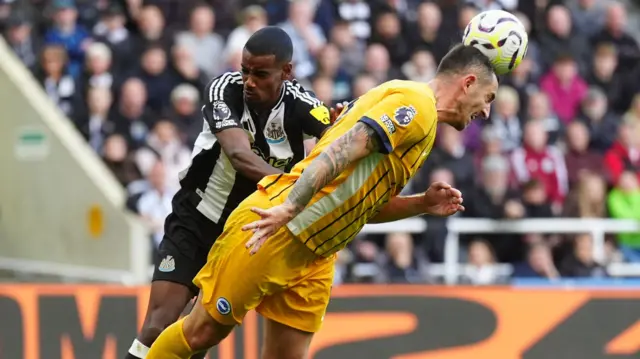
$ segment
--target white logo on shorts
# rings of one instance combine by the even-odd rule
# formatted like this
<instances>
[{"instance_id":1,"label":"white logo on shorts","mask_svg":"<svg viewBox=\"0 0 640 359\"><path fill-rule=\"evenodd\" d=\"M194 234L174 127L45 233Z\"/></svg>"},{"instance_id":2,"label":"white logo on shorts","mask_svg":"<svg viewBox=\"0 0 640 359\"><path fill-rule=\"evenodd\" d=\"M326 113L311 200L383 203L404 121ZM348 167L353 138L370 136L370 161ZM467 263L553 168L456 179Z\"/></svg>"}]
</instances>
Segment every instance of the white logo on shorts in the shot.
<instances>
[{"instance_id":1,"label":"white logo on shorts","mask_svg":"<svg viewBox=\"0 0 640 359\"><path fill-rule=\"evenodd\" d=\"M175 270L175 262L174 258L170 255L167 255L161 262L158 267L159 271L164 272L171 272Z\"/></svg>"},{"instance_id":2,"label":"white logo on shorts","mask_svg":"<svg viewBox=\"0 0 640 359\"><path fill-rule=\"evenodd\" d=\"M231 305L227 299L223 297L219 297L216 303L216 308L220 314L224 315L228 315L231 311Z\"/></svg>"}]
</instances>

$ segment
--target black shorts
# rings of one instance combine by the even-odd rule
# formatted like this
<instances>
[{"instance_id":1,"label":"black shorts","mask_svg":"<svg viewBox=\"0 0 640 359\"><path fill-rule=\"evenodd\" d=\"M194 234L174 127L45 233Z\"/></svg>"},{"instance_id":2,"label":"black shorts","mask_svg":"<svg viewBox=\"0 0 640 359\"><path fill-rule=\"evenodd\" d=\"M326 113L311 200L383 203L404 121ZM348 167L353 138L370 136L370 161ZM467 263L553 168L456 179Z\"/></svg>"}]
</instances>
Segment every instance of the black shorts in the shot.
<instances>
[{"instance_id":1,"label":"black shorts","mask_svg":"<svg viewBox=\"0 0 640 359\"><path fill-rule=\"evenodd\" d=\"M165 232L163 239L158 249L152 281L168 281L184 285L190 288L194 295L198 294L199 289L192 283L193 279L206 262L209 251L214 242L222 232L225 223L216 224L198 211L196 207L200 198L193 192L181 189L172 200L172 212L166 219L164 228Z\"/></svg>"}]
</instances>

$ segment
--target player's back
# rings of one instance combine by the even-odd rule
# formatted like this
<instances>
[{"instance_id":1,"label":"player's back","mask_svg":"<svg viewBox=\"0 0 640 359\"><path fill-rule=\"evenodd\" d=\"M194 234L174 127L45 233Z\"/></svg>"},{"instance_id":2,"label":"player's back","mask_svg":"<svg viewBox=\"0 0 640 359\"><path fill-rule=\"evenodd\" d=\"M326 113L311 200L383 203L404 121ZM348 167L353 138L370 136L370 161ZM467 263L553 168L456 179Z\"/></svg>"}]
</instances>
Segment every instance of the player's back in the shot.
<instances>
[{"instance_id":1,"label":"player's back","mask_svg":"<svg viewBox=\"0 0 640 359\"><path fill-rule=\"evenodd\" d=\"M343 248L381 208L393 196L397 195L420 167L429 153L435 138L437 119L434 96L427 84L395 80L378 86L348 105L336 122L321 139L308 157L296 165L289 174L265 177L258 186L268 193L272 202L276 204L284 202L289 192L306 167L324 150L358 123L363 122L372 127L379 135L382 145L380 152L372 154L353 163L333 181L314 196L309 205L288 224L288 229L318 255L328 256Z\"/></svg>"}]
</instances>

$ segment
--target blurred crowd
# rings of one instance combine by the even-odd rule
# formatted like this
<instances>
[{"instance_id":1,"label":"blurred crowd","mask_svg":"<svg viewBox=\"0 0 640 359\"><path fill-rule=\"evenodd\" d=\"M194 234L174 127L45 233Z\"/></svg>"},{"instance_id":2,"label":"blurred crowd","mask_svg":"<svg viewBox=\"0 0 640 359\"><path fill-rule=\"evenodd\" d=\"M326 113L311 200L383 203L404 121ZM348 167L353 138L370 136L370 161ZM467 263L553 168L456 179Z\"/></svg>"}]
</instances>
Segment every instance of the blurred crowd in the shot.
<instances>
[{"instance_id":1,"label":"blurred crowd","mask_svg":"<svg viewBox=\"0 0 640 359\"><path fill-rule=\"evenodd\" d=\"M65 113L130 194L129 206L148 223L156 244L162 237L163 220L171 209L171 199L178 186L178 172L190 164L190 149L202 127L201 92L207 81L225 71L239 71L243 45L253 32L269 24L277 24L287 31L293 39L295 76L328 105L355 98L390 78L429 82L439 62L452 44L460 41L462 30L474 15L486 9L504 9L516 13L531 34L528 53L522 64L501 82L490 120L459 132L445 125L438 131L437 145L422 170L404 191L410 193L423 192L431 181L446 181L463 190L467 217L502 219L567 217L640 219L640 48L627 27L628 8L613 0L474 0L470 1L368 0L0 0L0 28L9 46L35 76L51 100ZM509 276L549 278L607 276L606 264L623 261L640 262L640 233L607 238L605 261L594 260L590 235L491 235L462 237L463 283L490 284L509 281ZM443 261L447 219L427 218L427 233L413 234L363 235L340 254L339 281L439 282L426 268ZM496 263L512 263L513 273L501 271Z\"/></svg>"}]
</instances>

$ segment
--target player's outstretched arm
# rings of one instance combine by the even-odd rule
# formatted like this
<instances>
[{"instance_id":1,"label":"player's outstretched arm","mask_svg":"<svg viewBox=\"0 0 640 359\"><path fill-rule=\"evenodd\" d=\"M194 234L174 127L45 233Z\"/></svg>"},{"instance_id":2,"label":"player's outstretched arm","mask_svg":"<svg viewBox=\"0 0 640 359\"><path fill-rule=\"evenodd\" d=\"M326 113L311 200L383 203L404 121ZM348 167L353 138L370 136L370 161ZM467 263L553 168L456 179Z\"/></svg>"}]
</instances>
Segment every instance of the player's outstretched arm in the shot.
<instances>
[{"instance_id":1,"label":"player's outstretched arm","mask_svg":"<svg viewBox=\"0 0 640 359\"><path fill-rule=\"evenodd\" d=\"M462 195L460 191L443 182L436 182L431 185L427 191L421 194L410 196L400 196L394 197L382 208L380 212L369 221L369 223L377 223L390 222L408 218L425 214L437 216L450 216L460 211L464 211Z\"/></svg>"},{"instance_id":2,"label":"player's outstretched arm","mask_svg":"<svg viewBox=\"0 0 640 359\"><path fill-rule=\"evenodd\" d=\"M282 173L283 171L273 167L266 163L263 159L253 152L246 134L241 128L231 128L217 133L216 136L221 146L223 151L229 160L235 170L251 180L258 182L264 177L269 175Z\"/></svg>"},{"instance_id":3,"label":"player's outstretched arm","mask_svg":"<svg viewBox=\"0 0 640 359\"><path fill-rule=\"evenodd\" d=\"M292 189L285 202L292 210L293 215L292 218L303 210L317 192L332 181L353 162L379 150L380 146L379 136L373 128L362 122L358 122L354 127L327 147L305 170Z\"/></svg>"}]
</instances>

